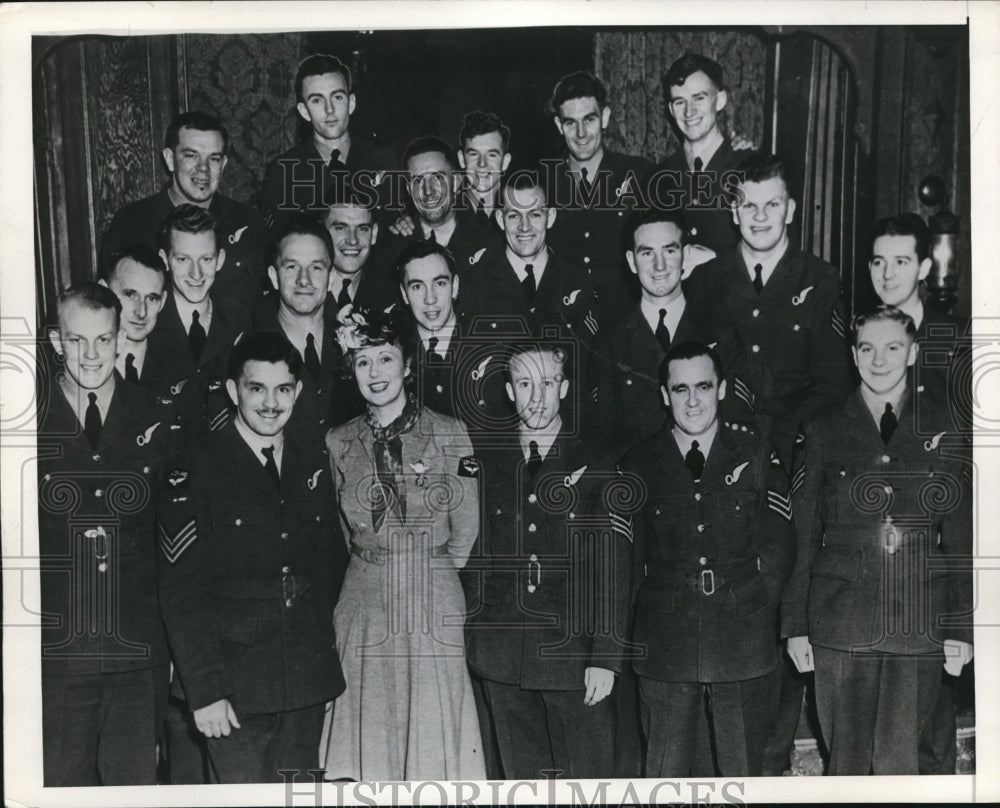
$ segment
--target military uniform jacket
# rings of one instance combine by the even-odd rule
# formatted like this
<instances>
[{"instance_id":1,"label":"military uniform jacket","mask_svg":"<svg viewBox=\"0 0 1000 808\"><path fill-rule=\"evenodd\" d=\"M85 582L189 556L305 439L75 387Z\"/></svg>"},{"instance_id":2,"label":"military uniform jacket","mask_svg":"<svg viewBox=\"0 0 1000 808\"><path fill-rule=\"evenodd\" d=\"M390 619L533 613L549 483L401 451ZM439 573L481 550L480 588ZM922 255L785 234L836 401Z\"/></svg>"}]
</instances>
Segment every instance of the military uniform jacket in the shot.
<instances>
[{"instance_id":1,"label":"military uniform jacket","mask_svg":"<svg viewBox=\"0 0 1000 808\"><path fill-rule=\"evenodd\" d=\"M730 141L725 137L723 142L700 172L691 171L688 167L683 147L679 148L657 168L655 185L650 188L651 204L666 210L682 210L688 227L689 241L711 249L718 255L736 246L739 232L732 221L732 202L738 198L737 185L742 173L738 171L744 156L752 152L737 153L733 151Z\"/></svg>"},{"instance_id":2,"label":"military uniform jacket","mask_svg":"<svg viewBox=\"0 0 1000 808\"><path fill-rule=\"evenodd\" d=\"M585 268L592 276L597 295L596 315L601 322L609 326L618 322L633 301L638 300L638 289L632 278L625 261L624 231L632 211L645 207L647 185L654 166L645 158L618 153L605 148L596 176L590 179L591 189L589 197L570 173L567 159L557 163L554 170L554 194L550 204L558 209L550 240L560 256L569 262Z\"/></svg>"},{"instance_id":3,"label":"military uniform jacket","mask_svg":"<svg viewBox=\"0 0 1000 808\"><path fill-rule=\"evenodd\" d=\"M662 396L659 369L666 355L637 304L612 332L602 331L595 340L590 378L595 388L594 428L603 431L613 426L616 451L621 456L632 446L662 429L667 412ZM738 360L735 339L730 333L719 334L719 328L713 325L707 313L690 301L686 301L685 309L671 338L671 345L689 340L714 345L720 354L729 387L722 408L727 419L745 421L753 419L749 399L740 397L749 391L744 381L735 370Z\"/></svg>"},{"instance_id":4,"label":"military uniform jacket","mask_svg":"<svg viewBox=\"0 0 1000 808\"><path fill-rule=\"evenodd\" d=\"M481 610L468 624L470 667L484 678L533 690L583 690L585 669L592 666L622 672L629 609L628 592L630 545L626 539L613 533L603 492L613 478L607 453L580 438L560 433L533 481L528 474L517 437L506 447L482 457L486 511L489 526L485 551L489 565Z\"/></svg>"},{"instance_id":5,"label":"military uniform jacket","mask_svg":"<svg viewBox=\"0 0 1000 808\"><path fill-rule=\"evenodd\" d=\"M776 666L777 624L779 599L795 560L796 544L786 479L767 442L745 426L720 423L699 483L694 481L669 426L649 440L631 449L619 465L627 480L645 482L646 496L640 510L630 519L624 515L614 520L621 530L633 529L636 591L634 641L645 648L645 657L632 663L637 674L662 681L711 683L744 680L766 674Z\"/></svg>"},{"instance_id":6,"label":"military uniform jacket","mask_svg":"<svg viewBox=\"0 0 1000 808\"><path fill-rule=\"evenodd\" d=\"M192 711L228 697L236 712L271 713L299 709L335 698L344 688L333 632L332 614L347 561L345 544L338 525L328 462L319 447L300 447L285 435L279 490L232 423L203 443L175 457L161 495L159 537L160 603L181 685Z\"/></svg>"},{"instance_id":7,"label":"military uniform jacket","mask_svg":"<svg viewBox=\"0 0 1000 808\"><path fill-rule=\"evenodd\" d=\"M971 643L972 575L960 569L972 551L971 462L968 442L951 431L948 417L927 400L903 402L897 427L887 446L883 445L877 424L857 390L841 410L815 417L806 423L803 464L796 472L793 485L799 540L799 560L783 608L783 636L808 636L813 644L841 650L871 651L898 654L936 652L947 637ZM923 434L914 429L913 407L927 408L926 418L936 417L941 431Z\"/></svg>"},{"instance_id":8,"label":"military uniform jacket","mask_svg":"<svg viewBox=\"0 0 1000 808\"><path fill-rule=\"evenodd\" d=\"M224 264L217 274L213 287L213 295L231 307L237 306L249 313L258 298L265 292L267 235L263 219L255 209L218 193L213 196L209 211L218 219L222 239L219 245L226 253ZM156 194L125 206L116 213L101 244L101 267L105 266L113 253L129 244L138 242L156 251L158 234L161 224L174 208L166 189Z\"/></svg>"},{"instance_id":9,"label":"military uniform jacket","mask_svg":"<svg viewBox=\"0 0 1000 808\"><path fill-rule=\"evenodd\" d=\"M965 434L972 434L972 347L969 321L965 318L931 310L925 306L923 318L917 331L918 357L914 372L914 388L923 390L922 398L933 400L939 409L951 413L951 427ZM923 413L918 413L918 426L923 433L936 425L923 423Z\"/></svg>"},{"instance_id":10,"label":"military uniform jacket","mask_svg":"<svg viewBox=\"0 0 1000 808\"><path fill-rule=\"evenodd\" d=\"M295 212L324 213L329 200L337 196L337 189L348 182L357 192L367 195L373 204L385 202L382 197L390 183L386 181L386 172L398 164L390 150L366 138L352 134L346 162L331 167L320 155L311 136L268 163L258 198L258 205L269 227L275 231Z\"/></svg>"},{"instance_id":11,"label":"military uniform jacket","mask_svg":"<svg viewBox=\"0 0 1000 808\"><path fill-rule=\"evenodd\" d=\"M84 675L147 669L168 662L167 647L156 596L156 500L172 438L173 406L137 386L127 384L118 377L96 450L92 448L71 406L53 377L38 422L38 522L41 565L42 651L43 671L47 674Z\"/></svg>"},{"instance_id":12,"label":"military uniform jacket","mask_svg":"<svg viewBox=\"0 0 1000 808\"><path fill-rule=\"evenodd\" d=\"M246 321L224 305L212 292L213 312L201 358L196 361L189 348L188 335L181 321L172 292L168 298L155 327L149 336L140 384L152 390L162 397L172 399L176 407L184 445L200 441L211 432L220 429L230 418L230 404L225 387L229 352L246 327Z\"/></svg>"},{"instance_id":13,"label":"military uniform jacket","mask_svg":"<svg viewBox=\"0 0 1000 808\"><path fill-rule=\"evenodd\" d=\"M760 295L755 292L740 249L735 249L696 269L684 286L689 300L697 301L712 313L714 321L733 326L761 432L772 435L787 464L790 445L804 416L842 404L848 388L847 349L844 340L845 326L836 270L830 265L790 244Z\"/></svg>"}]
</instances>

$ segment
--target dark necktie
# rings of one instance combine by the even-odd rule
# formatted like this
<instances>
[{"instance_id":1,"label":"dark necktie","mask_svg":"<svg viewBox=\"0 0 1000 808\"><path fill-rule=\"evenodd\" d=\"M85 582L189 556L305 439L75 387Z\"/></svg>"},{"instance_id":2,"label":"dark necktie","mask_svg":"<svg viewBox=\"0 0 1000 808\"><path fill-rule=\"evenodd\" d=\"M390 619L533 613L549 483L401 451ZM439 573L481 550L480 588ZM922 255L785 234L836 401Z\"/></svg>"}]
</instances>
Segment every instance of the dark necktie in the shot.
<instances>
[{"instance_id":1,"label":"dark necktie","mask_svg":"<svg viewBox=\"0 0 1000 808\"><path fill-rule=\"evenodd\" d=\"M583 204L588 206L589 202L591 189L591 183L589 179L589 173L587 168L583 167L581 170L581 174L580 185L584 195Z\"/></svg>"},{"instance_id":2,"label":"dark necktie","mask_svg":"<svg viewBox=\"0 0 1000 808\"><path fill-rule=\"evenodd\" d=\"M338 309L348 305L352 303L352 301L349 293L350 279L345 279L337 299Z\"/></svg>"},{"instance_id":3,"label":"dark necktie","mask_svg":"<svg viewBox=\"0 0 1000 808\"><path fill-rule=\"evenodd\" d=\"M428 346L427 359L430 364L440 363L441 359L440 355L439 355L436 350L439 340L436 336L429 338Z\"/></svg>"},{"instance_id":4,"label":"dark necktie","mask_svg":"<svg viewBox=\"0 0 1000 808\"><path fill-rule=\"evenodd\" d=\"M280 488L280 477L278 468L275 459L273 446L268 446L260 449L266 460L264 467L265 471L272 480L276 487Z\"/></svg>"},{"instance_id":5,"label":"dark necktie","mask_svg":"<svg viewBox=\"0 0 1000 808\"><path fill-rule=\"evenodd\" d=\"M340 155L341 153L339 149L333 149L331 153L331 157L328 165L331 170L336 170L342 168L344 164L340 159Z\"/></svg>"},{"instance_id":6,"label":"dark necktie","mask_svg":"<svg viewBox=\"0 0 1000 808\"><path fill-rule=\"evenodd\" d=\"M188 334L189 344L192 354L196 360L200 359L207 339L205 329L200 323L200 316L198 311L192 311L192 322Z\"/></svg>"},{"instance_id":7,"label":"dark necktie","mask_svg":"<svg viewBox=\"0 0 1000 808\"><path fill-rule=\"evenodd\" d=\"M527 462L527 469L532 479L536 476L542 464L542 459L539 450L539 444L535 441L529 441L529 456Z\"/></svg>"},{"instance_id":8,"label":"dark necktie","mask_svg":"<svg viewBox=\"0 0 1000 808\"><path fill-rule=\"evenodd\" d=\"M701 172L703 168L703 161L701 157L695 157L693 161L693 170L696 172Z\"/></svg>"},{"instance_id":9,"label":"dark necktie","mask_svg":"<svg viewBox=\"0 0 1000 808\"><path fill-rule=\"evenodd\" d=\"M132 383L137 383L139 379L137 369L135 365L135 356L132 352L126 354L125 365L125 380Z\"/></svg>"},{"instance_id":10,"label":"dark necktie","mask_svg":"<svg viewBox=\"0 0 1000 808\"><path fill-rule=\"evenodd\" d=\"M671 337L669 330L665 324L665 318L667 311L664 307L659 310L659 318L655 333L656 338L665 354L669 350Z\"/></svg>"},{"instance_id":11,"label":"dark necktie","mask_svg":"<svg viewBox=\"0 0 1000 808\"><path fill-rule=\"evenodd\" d=\"M527 264L523 267L526 273L526 277L522 281L522 286L530 301L533 300L537 289L536 280L533 271L533 264Z\"/></svg>"},{"instance_id":12,"label":"dark necktie","mask_svg":"<svg viewBox=\"0 0 1000 808\"><path fill-rule=\"evenodd\" d=\"M763 266L759 263L754 266L754 277L752 282L757 294L761 293L764 285L762 276Z\"/></svg>"},{"instance_id":13,"label":"dark necktie","mask_svg":"<svg viewBox=\"0 0 1000 808\"><path fill-rule=\"evenodd\" d=\"M685 457L685 464L695 481L700 481L705 463L705 458L703 454L700 450L698 440L692 441L691 446Z\"/></svg>"},{"instance_id":14,"label":"dark necktie","mask_svg":"<svg viewBox=\"0 0 1000 808\"><path fill-rule=\"evenodd\" d=\"M481 227L488 227L490 218L486 210L484 198L479 198L476 213L476 218Z\"/></svg>"},{"instance_id":15,"label":"dark necktie","mask_svg":"<svg viewBox=\"0 0 1000 808\"><path fill-rule=\"evenodd\" d=\"M887 446L898 424L897 418L890 403L886 403L884 412L880 420L880 431L883 442Z\"/></svg>"},{"instance_id":16,"label":"dark necktie","mask_svg":"<svg viewBox=\"0 0 1000 808\"><path fill-rule=\"evenodd\" d=\"M102 422L100 412L97 403L97 396L93 391L88 394L89 403L85 413L84 427L85 433L90 443L92 448L96 449L102 428Z\"/></svg>"},{"instance_id":17,"label":"dark necktie","mask_svg":"<svg viewBox=\"0 0 1000 808\"><path fill-rule=\"evenodd\" d=\"M428 241L432 243L437 243L436 231L432 229L430 234L427 240Z\"/></svg>"},{"instance_id":18,"label":"dark necktie","mask_svg":"<svg viewBox=\"0 0 1000 808\"><path fill-rule=\"evenodd\" d=\"M313 333L308 333L306 340L306 346L304 358L304 362L314 382L318 382L320 371L320 362L315 345L315 339Z\"/></svg>"}]
</instances>

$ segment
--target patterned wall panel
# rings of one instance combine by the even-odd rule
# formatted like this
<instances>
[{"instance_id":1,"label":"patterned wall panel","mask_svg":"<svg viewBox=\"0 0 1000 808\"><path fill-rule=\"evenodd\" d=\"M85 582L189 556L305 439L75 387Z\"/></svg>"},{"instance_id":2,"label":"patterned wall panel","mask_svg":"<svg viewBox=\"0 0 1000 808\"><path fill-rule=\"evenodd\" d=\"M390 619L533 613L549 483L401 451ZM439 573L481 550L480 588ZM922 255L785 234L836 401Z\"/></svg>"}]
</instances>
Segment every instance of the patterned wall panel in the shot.
<instances>
[{"instance_id":1,"label":"patterned wall panel","mask_svg":"<svg viewBox=\"0 0 1000 808\"><path fill-rule=\"evenodd\" d=\"M220 188L221 192L249 204L254 203L266 162L295 143L296 137L293 82L297 65L303 56L304 34L264 35L183 35L180 44L184 78L187 89L187 108L203 110L217 115L229 130L231 147L228 164Z\"/></svg>"},{"instance_id":2,"label":"patterned wall panel","mask_svg":"<svg viewBox=\"0 0 1000 808\"><path fill-rule=\"evenodd\" d=\"M680 147L666 116L661 78L672 62L687 52L701 53L719 62L723 66L730 97L722 122L727 135L731 129L759 144L763 139L766 71L766 48L762 39L746 32L649 30L651 31L599 32L595 35L595 72L606 84L610 94L612 114L608 137L611 148L629 153L643 155L658 162Z\"/></svg>"}]
</instances>

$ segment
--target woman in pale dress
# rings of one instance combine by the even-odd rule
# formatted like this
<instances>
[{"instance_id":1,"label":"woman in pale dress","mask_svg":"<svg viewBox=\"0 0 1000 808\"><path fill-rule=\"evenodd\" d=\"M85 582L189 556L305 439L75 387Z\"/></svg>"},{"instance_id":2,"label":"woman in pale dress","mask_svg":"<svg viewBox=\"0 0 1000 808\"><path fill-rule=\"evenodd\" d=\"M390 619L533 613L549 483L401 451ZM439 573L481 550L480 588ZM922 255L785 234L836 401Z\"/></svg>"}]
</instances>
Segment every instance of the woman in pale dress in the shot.
<instances>
[{"instance_id":1,"label":"woman in pale dress","mask_svg":"<svg viewBox=\"0 0 1000 808\"><path fill-rule=\"evenodd\" d=\"M479 532L478 467L463 423L421 407L407 388L412 381L412 354L403 324L390 321L368 324L360 314L344 309L337 337L367 406L366 414L328 432L326 440L341 516L352 554L333 620L347 689L328 711L319 754L328 780L376 781L485 779L479 724L464 652L464 597L457 570L464 566Z\"/></svg>"}]
</instances>

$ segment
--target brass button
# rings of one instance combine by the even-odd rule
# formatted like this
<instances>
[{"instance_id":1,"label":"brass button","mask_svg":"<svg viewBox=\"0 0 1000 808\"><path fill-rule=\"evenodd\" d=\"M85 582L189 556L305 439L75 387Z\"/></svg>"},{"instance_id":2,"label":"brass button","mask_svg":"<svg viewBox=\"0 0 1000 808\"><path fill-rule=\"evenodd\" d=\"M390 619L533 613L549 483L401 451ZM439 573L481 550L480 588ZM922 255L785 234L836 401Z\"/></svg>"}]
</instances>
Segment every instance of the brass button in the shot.
<instances>
[{"instance_id":1,"label":"brass button","mask_svg":"<svg viewBox=\"0 0 1000 808\"><path fill-rule=\"evenodd\" d=\"M529 532L533 533L537 531L537 527L534 523L530 523L527 528Z\"/></svg>"},{"instance_id":2,"label":"brass button","mask_svg":"<svg viewBox=\"0 0 1000 808\"><path fill-rule=\"evenodd\" d=\"M703 556L699 558L699 562L702 566L707 564L707 557Z\"/></svg>"},{"instance_id":3,"label":"brass button","mask_svg":"<svg viewBox=\"0 0 1000 808\"><path fill-rule=\"evenodd\" d=\"M282 573L287 575L290 571L290 567L286 565L282 567Z\"/></svg>"},{"instance_id":4,"label":"brass button","mask_svg":"<svg viewBox=\"0 0 1000 808\"><path fill-rule=\"evenodd\" d=\"M98 463L101 459L101 455L97 453L95 453L92 457L93 461Z\"/></svg>"},{"instance_id":5,"label":"brass button","mask_svg":"<svg viewBox=\"0 0 1000 808\"><path fill-rule=\"evenodd\" d=\"M760 351L760 347L757 343L751 346L751 348L752 352L757 353Z\"/></svg>"},{"instance_id":6,"label":"brass button","mask_svg":"<svg viewBox=\"0 0 1000 808\"><path fill-rule=\"evenodd\" d=\"M694 497L696 501L700 501L702 499L702 495L700 492L694 494Z\"/></svg>"},{"instance_id":7,"label":"brass button","mask_svg":"<svg viewBox=\"0 0 1000 808\"><path fill-rule=\"evenodd\" d=\"M527 499L529 503L534 504L537 502L537 497L534 493L530 493L532 494L529 494Z\"/></svg>"},{"instance_id":8,"label":"brass button","mask_svg":"<svg viewBox=\"0 0 1000 808\"><path fill-rule=\"evenodd\" d=\"M705 528L706 530L706 525L704 524L700 524L698 525L697 526L697 531L700 533L704 532Z\"/></svg>"},{"instance_id":9,"label":"brass button","mask_svg":"<svg viewBox=\"0 0 1000 808\"><path fill-rule=\"evenodd\" d=\"M283 531L282 533L281 531L280 538L286 541L289 537L289 533L287 531Z\"/></svg>"}]
</instances>

